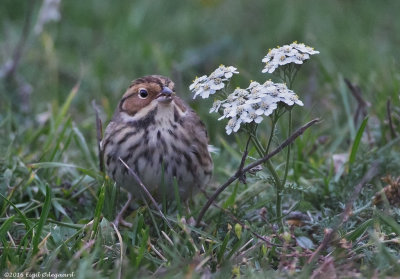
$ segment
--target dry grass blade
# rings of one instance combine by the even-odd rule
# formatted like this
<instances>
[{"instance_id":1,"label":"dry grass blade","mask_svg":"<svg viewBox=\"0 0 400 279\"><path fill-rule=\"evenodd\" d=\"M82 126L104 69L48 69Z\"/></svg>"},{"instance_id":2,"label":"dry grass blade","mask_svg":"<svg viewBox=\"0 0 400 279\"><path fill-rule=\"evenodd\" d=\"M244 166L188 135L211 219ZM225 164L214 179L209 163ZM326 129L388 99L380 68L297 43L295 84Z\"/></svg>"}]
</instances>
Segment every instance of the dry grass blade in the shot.
<instances>
[{"instance_id":1,"label":"dry grass blade","mask_svg":"<svg viewBox=\"0 0 400 279\"><path fill-rule=\"evenodd\" d=\"M157 203L150 193L147 189L147 188L143 183L139 177L123 160L119 157L120 162L126 167L129 173L136 181L140 186L143 191L149 199L158 212L162 218L166 223L171 230L175 232L172 227L171 225L163 213L160 209Z\"/></svg>"},{"instance_id":2,"label":"dry grass blade","mask_svg":"<svg viewBox=\"0 0 400 279\"><path fill-rule=\"evenodd\" d=\"M118 269L118 274L117 278L120 279L122 274L122 266L124 255L124 250L125 250L123 242L122 237L116 225L112 223L113 224L111 224L113 228L117 235L118 239L118 240L120 243L120 263Z\"/></svg>"},{"instance_id":3,"label":"dry grass blade","mask_svg":"<svg viewBox=\"0 0 400 279\"><path fill-rule=\"evenodd\" d=\"M357 101L358 104L356 112L354 116L354 123L358 123L358 119L361 115L361 119L365 118L367 114L367 108L371 105L363 99L362 94L361 88L357 85L353 84L347 79L345 77L345 82L350 91L354 97Z\"/></svg>"},{"instance_id":4,"label":"dry grass blade","mask_svg":"<svg viewBox=\"0 0 400 279\"><path fill-rule=\"evenodd\" d=\"M82 246L82 248L75 253L72 258L75 260L79 260L84 252L85 252L89 251L91 247L95 244L95 240L93 239L91 240L90 240Z\"/></svg>"}]
</instances>

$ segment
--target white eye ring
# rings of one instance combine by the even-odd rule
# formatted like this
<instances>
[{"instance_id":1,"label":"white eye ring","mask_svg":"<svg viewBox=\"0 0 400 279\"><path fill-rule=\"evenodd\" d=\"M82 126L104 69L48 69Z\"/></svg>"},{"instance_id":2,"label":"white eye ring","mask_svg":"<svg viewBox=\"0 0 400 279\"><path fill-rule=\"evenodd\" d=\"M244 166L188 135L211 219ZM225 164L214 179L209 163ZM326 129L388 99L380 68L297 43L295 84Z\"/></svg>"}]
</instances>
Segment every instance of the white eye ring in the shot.
<instances>
[{"instance_id":1,"label":"white eye ring","mask_svg":"<svg viewBox=\"0 0 400 279\"><path fill-rule=\"evenodd\" d=\"M138 94L139 98L144 99L146 99L148 96L149 95L147 90L144 88L140 88L138 92Z\"/></svg>"}]
</instances>

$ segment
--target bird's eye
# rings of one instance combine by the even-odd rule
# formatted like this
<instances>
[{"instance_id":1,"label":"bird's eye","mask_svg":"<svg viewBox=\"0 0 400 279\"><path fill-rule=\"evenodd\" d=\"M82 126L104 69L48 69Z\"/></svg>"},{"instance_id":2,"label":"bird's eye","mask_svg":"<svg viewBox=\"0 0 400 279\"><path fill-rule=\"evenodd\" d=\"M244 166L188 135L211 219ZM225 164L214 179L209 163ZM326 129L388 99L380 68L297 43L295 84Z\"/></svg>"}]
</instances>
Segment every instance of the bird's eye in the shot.
<instances>
[{"instance_id":1,"label":"bird's eye","mask_svg":"<svg viewBox=\"0 0 400 279\"><path fill-rule=\"evenodd\" d=\"M146 99L148 96L148 91L146 89L142 88L141 89L140 87L139 92L138 94L141 99Z\"/></svg>"}]
</instances>

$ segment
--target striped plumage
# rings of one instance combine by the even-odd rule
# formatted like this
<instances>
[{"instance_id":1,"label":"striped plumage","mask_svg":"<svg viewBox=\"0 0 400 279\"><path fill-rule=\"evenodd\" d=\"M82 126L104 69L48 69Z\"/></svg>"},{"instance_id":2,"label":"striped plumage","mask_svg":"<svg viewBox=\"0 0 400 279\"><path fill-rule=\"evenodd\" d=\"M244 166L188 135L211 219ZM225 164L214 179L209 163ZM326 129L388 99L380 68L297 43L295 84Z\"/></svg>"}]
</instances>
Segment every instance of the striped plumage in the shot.
<instances>
[{"instance_id":1,"label":"striped plumage","mask_svg":"<svg viewBox=\"0 0 400 279\"><path fill-rule=\"evenodd\" d=\"M212 173L212 160L208 151L208 139L205 127L195 112L183 101L175 95L173 82L166 77L153 75L140 78L134 81L124 94L111 121L107 126L102 144L107 172L117 183L132 193L134 199L140 200L139 188L134 179L118 159L120 157L136 172L148 189L156 199L161 197L161 190L160 185L164 184L168 198L173 198L174 189L173 185L175 176L178 185L181 198L186 199L199 189L204 187L210 180Z\"/></svg>"}]
</instances>

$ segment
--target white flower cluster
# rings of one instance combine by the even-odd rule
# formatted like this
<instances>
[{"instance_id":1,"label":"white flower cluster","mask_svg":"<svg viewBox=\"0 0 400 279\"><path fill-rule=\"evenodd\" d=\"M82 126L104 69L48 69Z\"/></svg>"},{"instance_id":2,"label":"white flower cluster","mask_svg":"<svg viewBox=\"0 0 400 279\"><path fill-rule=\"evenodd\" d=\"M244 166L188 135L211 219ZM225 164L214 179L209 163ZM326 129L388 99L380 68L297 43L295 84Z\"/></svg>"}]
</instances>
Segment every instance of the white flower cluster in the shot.
<instances>
[{"instance_id":1,"label":"white flower cluster","mask_svg":"<svg viewBox=\"0 0 400 279\"><path fill-rule=\"evenodd\" d=\"M287 88L285 84L279 83L274 83L270 80L262 84L256 82L252 82L247 89L237 88L234 92L229 95L227 99L222 101L218 100L214 102L210 112L217 112L223 106L223 114L219 119L229 118L230 119L226 127L226 131L228 135L239 130L241 124L254 122L259 123L263 120L263 116L269 116L278 107L278 103L281 102L291 106L295 104L303 106L303 102L299 100L297 95L291 90Z\"/></svg>"},{"instance_id":2,"label":"white flower cluster","mask_svg":"<svg viewBox=\"0 0 400 279\"><path fill-rule=\"evenodd\" d=\"M204 75L195 79L189 88L194 94L194 98L200 96L204 99L209 97L210 95L215 94L219 90L223 89L225 86L225 82L229 81L233 74L238 74L237 68L230 66L227 67L222 65L213 72L208 76Z\"/></svg>"},{"instance_id":3,"label":"white flower cluster","mask_svg":"<svg viewBox=\"0 0 400 279\"><path fill-rule=\"evenodd\" d=\"M262 71L264 73L270 73L274 72L279 66L284 65L291 63L299 64L303 64L303 61L310 59L310 55L318 54L319 52L308 46L302 43L298 44L297 42L293 42L293 43L289 45L285 45L281 47L270 49L267 55L263 58L262 62L267 63Z\"/></svg>"},{"instance_id":4,"label":"white flower cluster","mask_svg":"<svg viewBox=\"0 0 400 279\"><path fill-rule=\"evenodd\" d=\"M224 100L216 100L209 112L222 112L222 116L218 120L225 119L229 119L226 129L228 135L239 130L242 124L251 123L260 123L264 116L269 116L277 109L280 104L290 106L296 105L303 106L303 102L299 100L298 96L283 83L275 83L269 80L262 84L255 82L251 82L248 88L244 89L238 88ZM261 72L273 73L279 66L291 63L300 64L309 59L311 55L320 53L307 45L295 42L291 44L269 50L269 53L261 60L267 64ZM214 94L219 90L225 88L226 84L234 74L239 74L236 67L222 65L208 76L204 75L195 79L189 88L194 94L194 98L200 96L204 99Z\"/></svg>"}]
</instances>

